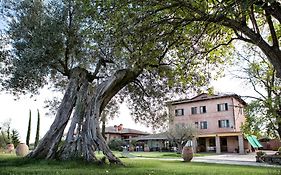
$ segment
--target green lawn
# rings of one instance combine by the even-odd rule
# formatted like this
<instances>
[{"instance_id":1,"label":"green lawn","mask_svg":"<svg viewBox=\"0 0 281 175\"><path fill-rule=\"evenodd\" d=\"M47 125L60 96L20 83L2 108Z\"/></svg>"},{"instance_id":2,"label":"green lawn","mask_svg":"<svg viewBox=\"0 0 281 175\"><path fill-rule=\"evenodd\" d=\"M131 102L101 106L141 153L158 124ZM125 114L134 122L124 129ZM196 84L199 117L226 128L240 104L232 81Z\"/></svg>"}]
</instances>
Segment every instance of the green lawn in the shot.
<instances>
[{"instance_id":1,"label":"green lawn","mask_svg":"<svg viewBox=\"0 0 281 175\"><path fill-rule=\"evenodd\" d=\"M101 175L107 175L128 174L141 175L145 174L148 175L179 175L194 174L198 175L202 174L215 175L252 175L259 175L263 174L268 175L276 175L281 173L281 169L261 167L239 166L197 163L185 163L181 161L171 161L149 160L127 159L129 158L121 159L126 165L125 167L121 166L107 165L98 165L90 164L79 161L57 161L35 160L28 160L20 158L13 156L9 156L0 154L0 174L3 175L21 174L24 175L28 174L63 175L86 175L90 174Z\"/></svg>"}]
</instances>

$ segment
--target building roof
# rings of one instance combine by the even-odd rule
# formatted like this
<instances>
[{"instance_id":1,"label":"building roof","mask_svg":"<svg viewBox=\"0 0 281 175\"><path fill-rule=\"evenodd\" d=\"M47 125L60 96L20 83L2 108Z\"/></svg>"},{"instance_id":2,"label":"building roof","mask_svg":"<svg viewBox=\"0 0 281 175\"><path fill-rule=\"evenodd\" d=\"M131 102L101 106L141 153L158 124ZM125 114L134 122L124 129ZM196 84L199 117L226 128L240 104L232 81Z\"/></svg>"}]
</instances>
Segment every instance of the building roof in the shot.
<instances>
[{"instance_id":1,"label":"building roof","mask_svg":"<svg viewBox=\"0 0 281 175\"><path fill-rule=\"evenodd\" d=\"M167 140L168 138L166 134L167 133L158 133L156 134L152 134L144 136L142 136L131 138L131 140L135 140L139 141L144 140Z\"/></svg>"},{"instance_id":2,"label":"building roof","mask_svg":"<svg viewBox=\"0 0 281 175\"><path fill-rule=\"evenodd\" d=\"M105 133L109 133L122 134L134 134L145 135L149 135L149 133L147 132L145 132L138 130L127 128L122 128L121 130L117 130L116 127L112 126L107 127L105 129Z\"/></svg>"},{"instance_id":3,"label":"building roof","mask_svg":"<svg viewBox=\"0 0 281 175\"><path fill-rule=\"evenodd\" d=\"M228 97L234 98L240 102L241 104L245 105L247 104L239 95L235 94L224 94L210 95L206 93L203 93L201 94L189 99L183 99L171 101L166 102L166 104L171 105L181 104L185 103L189 103L203 101L216 99L223 98L230 98Z\"/></svg>"}]
</instances>

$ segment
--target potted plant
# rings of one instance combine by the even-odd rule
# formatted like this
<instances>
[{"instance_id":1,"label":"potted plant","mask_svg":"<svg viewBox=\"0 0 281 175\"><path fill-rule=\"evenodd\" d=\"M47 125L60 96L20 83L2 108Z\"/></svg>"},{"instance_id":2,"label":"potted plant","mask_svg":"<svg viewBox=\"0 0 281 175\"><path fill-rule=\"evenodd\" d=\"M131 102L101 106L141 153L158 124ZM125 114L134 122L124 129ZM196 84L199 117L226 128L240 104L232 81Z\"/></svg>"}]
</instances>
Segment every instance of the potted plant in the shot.
<instances>
[{"instance_id":1,"label":"potted plant","mask_svg":"<svg viewBox=\"0 0 281 175\"><path fill-rule=\"evenodd\" d=\"M150 150L149 146L146 144L144 146L144 152L149 152Z\"/></svg>"},{"instance_id":2,"label":"potted plant","mask_svg":"<svg viewBox=\"0 0 281 175\"><path fill-rule=\"evenodd\" d=\"M259 151L257 152L256 153L256 162L264 162L264 156L267 154L265 152Z\"/></svg>"},{"instance_id":3,"label":"potted plant","mask_svg":"<svg viewBox=\"0 0 281 175\"><path fill-rule=\"evenodd\" d=\"M6 147L8 153L10 153L14 151L14 144L12 143L8 143Z\"/></svg>"},{"instance_id":4,"label":"potted plant","mask_svg":"<svg viewBox=\"0 0 281 175\"><path fill-rule=\"evenodd\" d=\"M26 156L29 152L29 147L24 143L20 143L16 148L16 155L18 156L22 156L20 157Z\"/></svg>"}]
</instances>

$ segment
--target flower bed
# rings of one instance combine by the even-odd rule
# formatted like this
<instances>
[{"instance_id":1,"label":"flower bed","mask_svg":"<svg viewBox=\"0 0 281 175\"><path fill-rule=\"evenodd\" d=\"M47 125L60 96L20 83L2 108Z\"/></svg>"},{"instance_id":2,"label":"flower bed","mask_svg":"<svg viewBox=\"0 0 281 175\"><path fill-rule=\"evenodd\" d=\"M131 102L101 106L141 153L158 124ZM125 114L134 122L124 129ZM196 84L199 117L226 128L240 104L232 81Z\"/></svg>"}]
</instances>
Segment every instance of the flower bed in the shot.
<instances>
[{"instance_id":1,"label":"flower bed","mask_svg":"<svg viewBox=\"0 0 281 175\"><path fill-rule=\"evenodd\" d=\"M281 156L279 152L276 152L278 153L272 155L268 155L261 151L259 151L258 153L257 151L256 162L257 162L273 164L281 165Z\"/></svg>"},{"instance_id":2,"label":"flower bed","mask_svg":"<svg viewBox=\"0 0 281 175\"><path fill-rule=\"evenodd\" d=\"M281 156L279 155L265 155L263 159L264 159L264 162L271 164L276 164L281 165Z\"/></svg>"}]
</instances>

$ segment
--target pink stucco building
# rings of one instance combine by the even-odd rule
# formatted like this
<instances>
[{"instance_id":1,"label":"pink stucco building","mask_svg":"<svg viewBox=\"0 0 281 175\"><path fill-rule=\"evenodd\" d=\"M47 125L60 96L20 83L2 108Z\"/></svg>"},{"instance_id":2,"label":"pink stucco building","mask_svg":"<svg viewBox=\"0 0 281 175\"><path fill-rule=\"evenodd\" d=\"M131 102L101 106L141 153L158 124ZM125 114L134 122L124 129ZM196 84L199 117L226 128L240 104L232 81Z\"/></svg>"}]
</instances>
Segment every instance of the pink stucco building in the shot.
<instances>
[{"instance_id":1,"label":"pink stucco building","mask_svg":"<svg viewBox=\"0 0 281 175\"><path fill-rule=\"evenodd\" d=\"M209 95L204 93L193 98L167 102L171 116L170 120L172 125L188 124L192 125L196 128L197 132L197 136L193 140L193 146L195 152L210 152L212 151L217 153L226 152L237 152L241 154L250 151L250 146L247 140L243 136L243 134L240 128L245 121L244 109L246 102L242 100L239 96L235 94L221 95Z\"/></svg>"}]
</instances>

